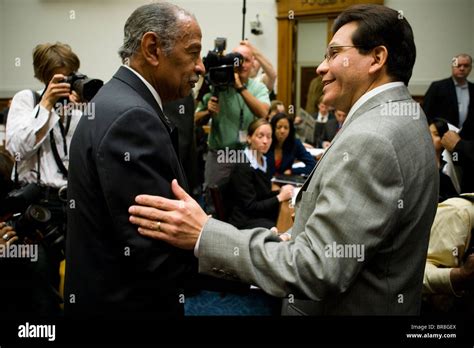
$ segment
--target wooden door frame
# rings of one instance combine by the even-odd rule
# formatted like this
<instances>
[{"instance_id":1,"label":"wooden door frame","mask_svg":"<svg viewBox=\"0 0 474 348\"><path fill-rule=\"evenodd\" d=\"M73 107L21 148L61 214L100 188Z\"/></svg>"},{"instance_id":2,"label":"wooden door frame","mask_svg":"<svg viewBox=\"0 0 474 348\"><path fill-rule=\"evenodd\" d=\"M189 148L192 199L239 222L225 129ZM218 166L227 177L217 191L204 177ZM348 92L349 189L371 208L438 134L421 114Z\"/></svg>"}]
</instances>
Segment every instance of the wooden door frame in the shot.
<instances>
[{"instance_id":1,"label":"wooden door frame","mask_svg":"<svg viewBox=\"0 0 474 348\"><path fill-rule=\"evenodd\" d=\"M327 43L331 38L331 28L335 18L344 10L353 5L361 3L370 3L383 4L383 0L275 0L277 4L278 50L278 60L277 71L278 77L277 98L283 102L291 112L290 105L296 106L296 46L297 42L296 38L298 21L304 19L321 19L323 18L328 20L328 32ZM295 108L292 109L296 112Z\"/></svg>"}]
</instances>

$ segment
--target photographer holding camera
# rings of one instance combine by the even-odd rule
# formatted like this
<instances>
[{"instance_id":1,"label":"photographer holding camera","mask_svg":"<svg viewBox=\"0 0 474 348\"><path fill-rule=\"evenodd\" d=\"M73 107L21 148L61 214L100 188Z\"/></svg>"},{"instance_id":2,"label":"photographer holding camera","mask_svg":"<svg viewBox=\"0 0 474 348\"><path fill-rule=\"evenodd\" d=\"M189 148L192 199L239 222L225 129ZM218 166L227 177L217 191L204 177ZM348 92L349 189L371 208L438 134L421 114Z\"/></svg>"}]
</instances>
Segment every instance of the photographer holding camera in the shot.
<instances>
[{"instance_id":1,"label":"photographer holding camera","mask_svg":"<svg viewBox=\"0 0 474 348\"><path fill-rule=\"evenodd\" d=\"M243 57L241 64L234 64L234 73L233 80L225 87L210 86L213 93L206 94L196 110L195 123L207 117L212 118L211 129L209 139L209 149L205 166L205 183L208 187L223 184L229 176L235 161L218 161L219 154L230 151L242 150L245 145L247 135L246 130L251 122L257 117L265 118L268 114L270 101L268 91L264 84L250 78L254 58L252 50L246 45L240 45L232 51L239 54Z\"/></svg>"},{"instance_id":2,"label":"photographer holding camera","mask_svg":"<svg viewBox=\"0 0 474 348\"><path fill-rule=\"evenodd\" d=\"M250 77L254 78L258 81L264 83L268 90L270 94L274 93L274 88L277 77L277 74L272 64L268 58L258 49L247 40L241 40L240 44L248 47L252 50L254 58L253 64ZM261 74L259 74L261 68L263 70Z\"/></svg>"},{"instance_id":3,"label":"photographer holding camera","mask_svg":"<svg viewBox=\"0 0 474 348\"><path fill-rule=\"evenodd\" d=\"M13 211L9 213L21 213L29 219L37 217L39 213L46 212L48 227L46 231L39 230L32 224L25 223L24 234L18 236L22 242L37 243L39 248L39 257L37 262L32 262L24 272L30 272L33 279L31 286L34 290L30 299L32 312L42 315L56 315L60 313L59 305L60 299L58 291L60 278L59 273L59 266L63 257L63 245L66 220L65 204L67 179L68 153L71 139L82 112L76 107L81 101L78 92L67 81L73 82L78 79L75 73L79 68L81 62L69 45L57 42L53 44L47 43L37 45L33 52L34 76L45 84L45 88L37 93L29 89L18 92L13 99L6 128L6 148L15 160L15 164L12 177L16 187L15 195L25 203L21 211ZM26 209L31 203L39 206L31 215L31 209ZM48 234L53 236L49 241ZM19 234L19 228L15 230Z\"/></svg>"}]
</instances>

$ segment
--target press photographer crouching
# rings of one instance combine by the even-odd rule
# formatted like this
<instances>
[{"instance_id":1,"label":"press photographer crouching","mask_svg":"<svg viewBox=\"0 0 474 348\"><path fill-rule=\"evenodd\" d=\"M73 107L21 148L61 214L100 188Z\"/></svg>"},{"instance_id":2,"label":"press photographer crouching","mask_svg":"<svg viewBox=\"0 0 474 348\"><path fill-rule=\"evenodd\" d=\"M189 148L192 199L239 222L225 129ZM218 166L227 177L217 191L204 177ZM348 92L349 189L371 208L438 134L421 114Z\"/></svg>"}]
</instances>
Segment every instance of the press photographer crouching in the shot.
<instances>
[{"instance_id":1,"label":"press photographer crouching","mask_svg":"<svg viewBox=\"0 0 474 348\"><path fill-rule=\"evenodd\" d=\"M60 263L64 258L64 234L66 230L66 199L68 154L71 139L80 118L86 111L89 117L93 116L87 103L102 85L102 81L89 79L85 76L77 74L80 64L79 58L71 49L69 45L57 42L53 44L48 43L37 45L33 52L34 76L46 85L42 91L23 90L14 95L6 127L6 148L15 161L12 177L15 188L4 199L4 214L12 215L7 223L12 226L19 238L18 243L37 245L37 259L17 264L21 271L26 273L23 278L31 276L31 284L21 284L20 287L29 286L34 289L24 301L29 304L20 309L25 312L45 316L55 316L61 313L60 308L61 298L59 294L60 277L59 272ZM27 288L18 290L28 292Z\"/></svg>"}]
</instances>

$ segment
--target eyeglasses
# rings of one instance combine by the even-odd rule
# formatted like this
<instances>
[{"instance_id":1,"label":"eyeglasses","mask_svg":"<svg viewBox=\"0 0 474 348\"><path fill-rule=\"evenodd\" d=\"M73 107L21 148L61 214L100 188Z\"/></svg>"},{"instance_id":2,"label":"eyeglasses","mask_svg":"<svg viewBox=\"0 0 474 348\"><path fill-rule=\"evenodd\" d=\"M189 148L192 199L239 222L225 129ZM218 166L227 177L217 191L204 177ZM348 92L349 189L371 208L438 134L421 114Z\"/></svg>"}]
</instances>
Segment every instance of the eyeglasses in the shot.
<instances>
[{"instance_id":1,"label":"eyeglasses","mask_svg":"<svg viewBox=\"0 0 474 348\"><path fill-rule=\"evenodd\" d=\"M340 48L367 48L367 47L359 45L333 45L335 46L331 46L327 47L326 52L323 58L329 62L330 61L341 51Z\"/></svg>"}]
</instances>

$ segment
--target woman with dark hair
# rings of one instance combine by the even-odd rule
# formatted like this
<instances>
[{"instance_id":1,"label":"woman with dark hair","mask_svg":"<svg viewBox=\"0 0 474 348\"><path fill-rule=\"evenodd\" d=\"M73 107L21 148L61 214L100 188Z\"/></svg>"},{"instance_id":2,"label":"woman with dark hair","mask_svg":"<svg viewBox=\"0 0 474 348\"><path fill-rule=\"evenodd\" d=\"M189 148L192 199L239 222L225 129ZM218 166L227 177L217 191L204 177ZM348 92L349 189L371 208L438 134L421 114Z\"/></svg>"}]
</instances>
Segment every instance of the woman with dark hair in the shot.
<instances>
[{"instance_id":1,"label":"woman with dark hair","mask_svg":"<svg viewBox=\"0 0 474 348\"><path fill-rule=\"evenodd\" d=\"M444 173L444 171L446 164L442 157L442 152L444 151L444 147L441 143L441 139L445 133L449 130L447 121L439 118L429 119L429 127L433 142L436 154L436 161L438 165L440 178L439 197L439 203L449 198L458 196L459 195L454 186L452 181L450 177Z\"/></svg>"},{"instance_id":2,"label":"woman with dark hair","mask_svg":"<svg viewBox=\"0 0 474 348\"><path fill-rule=\"evenodd\" d=\"M295 137L295 130L293 122L287 114L283 113L279 113L272 118L271 123L273 133L272 140L272 144L267 154L268 168L268 173L272 176L275 174L285 174L289 175L293 174L298 175L302 174L309 175L315 166L316 162L312 155L307 151L300 140ZM292 169L292 165L295 160L299 160L305 164L306 166Z\"/></svg>"},{"instance_id":3,"label":"woman with dark hair","mask_svg":"<svg viewBox=\"0 0 474 348\"><path fill-rule=\"evenodd\" d=\"M272 129L269 122L261 118L252 122L248 128L247 139L248 147L244 150L245 160L235 166L231 173L228 186L225 192L225 198L229 203L229 207L231 211L229 218L230 223L239 228L248 228L261 227L270 228L276 225L279 209L279 203L291 199L293 190L293 186L289 185L285 185L281 187L280 191L272 191L272 187L271 178L268 173L268 165L264 155L268 150L272 142Z\"/></svg>"},{"instance_id":4,"label":"woman with dark hair","mask_svg":"<svg viewBox=\"0 0 474 348\"><path fill-rule=\"evenodd\" d=\"M288 200L292 197L293 186L285 185L279 191L272 191L270 176L266 173L267 163L264 155L268 150L272 141L272 130L269 122L265 119L261 118L252 121L247 130L247 142L248 146L244 151L243 156L239 155L239 161L232 170L227 184L220 189L229 212L229 222L240 229L259 227L271 228L275 226L279 210L279 202ZM186 312L188 316L198 315L243 316L273 316L280 315L281 309L281 299L266 294L262 291L257 289L250 289L247 284L232 282L218 282L216 291L202 290L197 296L189 298L186 302ZM240 150L232 150L242 154Z\"/></svg>"}]
</instances>

